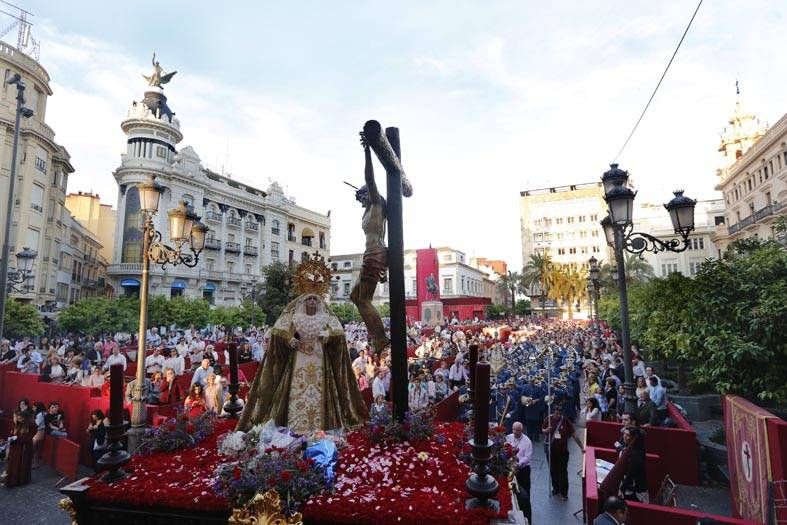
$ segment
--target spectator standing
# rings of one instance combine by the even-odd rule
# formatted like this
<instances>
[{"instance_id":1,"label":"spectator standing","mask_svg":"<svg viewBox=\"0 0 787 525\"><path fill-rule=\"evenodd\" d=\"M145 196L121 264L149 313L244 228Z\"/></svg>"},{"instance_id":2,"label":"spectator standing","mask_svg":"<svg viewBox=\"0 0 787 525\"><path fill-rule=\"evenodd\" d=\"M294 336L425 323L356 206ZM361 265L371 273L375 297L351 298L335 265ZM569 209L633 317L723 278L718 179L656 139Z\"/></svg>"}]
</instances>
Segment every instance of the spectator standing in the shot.
<instances>
[{"instance_id":1,"label":"spectator standing","mask_svg":"<svg viewBox=\"0 0 787 525\"><path fill-rule=\"evenodd\" d=\"M206 386L207 377L209 373L214 373L213 367L210 364L210 359L202 359L200 365L195 371L192 377L191 385L198 384L202 387Z\"/></svg>"},{"instance_id":2,"label":"spectator standing","mask_svg":"<svg viewBox=\"0 0 787 525\"><path fill-rule=\"evenodd\" d=\"M113 348L112 353L107 359L102 368L104 371L108 371L112 365L116 364L120 364L123 366L123 370L125 373L127 366L127 361L125 356L121 354L119 348Z\"/></svg>"},{"instance_id":3,"label":"spectator standing","mask_svg":"<svg viewBox=\"0 0 787 525\"><path fill-rule=\"evenodd\" d=\"M529 498L530 489L531 469L530 463L532 455L532 443L528 436L524 434L522 422L513 422L512 429L512 433L506 436L506 443L511 446L516 453L517 463L515 474L519 487L527 492Z\"/></svg>"},{"instance_id":4,"label":"spectator standing","mask_svg":"<svg viewBox=\"0 0 787 525\"><path fill-rule=\"evenodd\" d=\"M94 472L98 473L100 469L97 461L103 456L107 449L107 427L105 421L105 417L102 411L97 409L92 412L90 416L90 422L87 430L89 434L89 439L91 454L93 461Z\"/></svg>"},{"instance_id":5,"label":"spectator standing","mask_svg":"<svg viewBox=\"0 0 787 525\"><path fill-rule=\"evenodd\" d=\"M145 369L147 374L150 375L154 374L156 372L161 372L164 366L165 359L161 354L161 347L155 347L151 355L146 357L145 362Z\"/></svg>"},{"instance_id":6,"label":"spectator standing","mask_svg":"<svg viewBox=\"0 0 787 525\"><path fill-rule=\"evenodd\" d=\"M161 404L180 403L183 399L183 393L179 383L176 382L176 375L174 370L170 368L165 369L164 377L159 386L160 395L159 400Z\"/></svg>"},{"instance_id":7,"label":"spectator standing","mask_svg":"<svg viewBox=\"0 0 787 525\"><path fill-rule=\"evenodd\" d=\"M162 367L165 371L168 367L174 371L175 375L179 376L183 374L185 370L185 363L183 357L179 355L178 350L174 347L169 350L169 356L164 361Z\"/></svg>"},{"instance_id":8,"label":"spectator standing","mask_svg":"<svg viewBox=\"0 0 787 525\"><path fill-rule=\"evenodd\" d=\"M204 397L206 410L215 412L216 414L220 414L222 410L224 402L224 392L221 384L214 373L208 373L204 390Z\"/></svg>"},{"instance_id":9,"label":"spectator standing","mask_svg":"<svg viewBox=\"0 0 787 525\"><path fill-rule=\"evenodd\" d=\"M417 376L411 383L408 396L409 398L409 409L414 412L428 407L429 402L427 390L421 383L420 379Z\"/></svg>"},{"instance_id":10,"label":"spectator standing","mask_svg":"<svg viewBox=\"0 0 787 525\"><path fill-rule=\"evenodd\" d=\"M660 383L659 379L655 376L651 376L649 379L649 396L655 407L656 415L655 425L661 425L667 416L667 397L666 390Z\"/></svg>"},{"instance_id":11,"label":"spectator standing","mask_svg":"<svg viewBox=\"0 0 787 525\"><path fill-rule=\"evenodd\" d=\"M5 485L9 488L28 484L31 480L34 451L33 439L36 427L32 420L30 411L21 411L17 410L13 415L14 428L12 434L9 438L9 445L6 462L7 466L4 476Z\"/></svg>"}]
</instances>

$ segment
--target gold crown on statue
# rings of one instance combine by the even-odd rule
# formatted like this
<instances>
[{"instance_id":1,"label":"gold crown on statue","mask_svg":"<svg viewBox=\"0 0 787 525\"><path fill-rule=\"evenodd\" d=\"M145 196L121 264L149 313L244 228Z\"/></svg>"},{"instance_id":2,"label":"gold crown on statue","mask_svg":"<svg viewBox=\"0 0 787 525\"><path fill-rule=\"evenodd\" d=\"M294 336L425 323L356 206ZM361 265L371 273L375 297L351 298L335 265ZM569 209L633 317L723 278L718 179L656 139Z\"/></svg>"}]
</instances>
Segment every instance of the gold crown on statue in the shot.
<instances>
[{"instance_id":1,"label":"gold crown on statue","mask_svg":"<svg viewBox=\"0 0 787 525\"><path fill-rule=\"evenodd\" d=\"M330 287L331 271L325 262L324 257L315 251L310 258L300 263L296 269L293 281L296 294L300 295L308 293L316 294L322 296L326 295Z\"/></svg>"}]
</instances>

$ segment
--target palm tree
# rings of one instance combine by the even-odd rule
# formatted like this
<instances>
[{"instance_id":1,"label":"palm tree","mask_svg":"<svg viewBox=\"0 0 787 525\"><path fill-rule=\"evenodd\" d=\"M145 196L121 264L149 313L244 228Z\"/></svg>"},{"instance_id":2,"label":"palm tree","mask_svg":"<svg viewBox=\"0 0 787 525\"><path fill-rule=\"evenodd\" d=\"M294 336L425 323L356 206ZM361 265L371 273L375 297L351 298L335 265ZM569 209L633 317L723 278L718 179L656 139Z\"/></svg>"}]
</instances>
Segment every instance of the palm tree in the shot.
<instances>
[{"instance_id":1,"label":"palm tree","mask_svg":"<svg viewBox=\"0 0 787 525\"><path fill-rule=\"evenodd\" d=\"M648 261L641 259L638 255L626 253L624 263L627 286L642 284L655 277L654 270ZM613 262L602 264L600 269L601 281L601 286L609 290L617 288L617 264Z\"/></svg>"},{"instance_id":2,"label":"palm tree","mask_svg":"<svg viewBox=\"0 0 787 525\"><path fill-rule=\"evenodd\" d=\"M562 300L567 304L568 310L568 318L573 320L573 312L572 308L575 302L582 298L585 292L587 276L587 271L583 268L577 268L570 265L560 265L553 270L552 275L552 287L550 288L549 295L553 300Z\"/></svg>"},{"instance_id":3,"label":"palm tree","mask_svg":"<svg viewBox=\"0 0 787 525\"><path fill-rule=\"evenodd\" d=\"M501 275L498 281L498 288L506 295L511 294L511 310L514 311L516 302L516 292L522 292L523 288L522 281L522 276L517 272L508 271L507 274Z\"/></svg>"},{"instance_id":4,"label":"palm tree","mask_svg":"<svg viewBox=\"0 0 787 525\"><path fill-rule=\"evenodd\" d=\"M530 255L529 259L523 268L522 279L523 288L527 289L531 291L537 286L543 296L547 296L553 279L554 265L550 255L543 253L535 253ZM544 314L544 304L542 300L541 309L542 307L542 317Z\"/></svg>"}]
</instances>

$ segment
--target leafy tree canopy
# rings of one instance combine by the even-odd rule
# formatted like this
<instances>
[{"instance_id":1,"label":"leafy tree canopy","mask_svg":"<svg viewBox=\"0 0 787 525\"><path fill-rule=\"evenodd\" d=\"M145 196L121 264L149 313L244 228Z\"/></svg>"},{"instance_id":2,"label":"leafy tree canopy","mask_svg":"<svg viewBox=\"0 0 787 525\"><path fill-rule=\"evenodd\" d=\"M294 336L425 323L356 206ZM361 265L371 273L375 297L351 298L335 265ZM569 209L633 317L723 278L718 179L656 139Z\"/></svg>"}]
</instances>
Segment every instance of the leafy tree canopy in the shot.
<instances>
[{"instance_id":1,"label":"leafy tree canopy","mask_svg":"<svg viewBox=\"0 0 787 525\"><path fill-rule=\"evenodd\" d=\"M12 299L7 299L4 318L4 336L10 338L18 338L26 336L39 336L43 334L45 330L45 326L36 307L30 304L16 301Z\"/></svg>"}]
</instances>

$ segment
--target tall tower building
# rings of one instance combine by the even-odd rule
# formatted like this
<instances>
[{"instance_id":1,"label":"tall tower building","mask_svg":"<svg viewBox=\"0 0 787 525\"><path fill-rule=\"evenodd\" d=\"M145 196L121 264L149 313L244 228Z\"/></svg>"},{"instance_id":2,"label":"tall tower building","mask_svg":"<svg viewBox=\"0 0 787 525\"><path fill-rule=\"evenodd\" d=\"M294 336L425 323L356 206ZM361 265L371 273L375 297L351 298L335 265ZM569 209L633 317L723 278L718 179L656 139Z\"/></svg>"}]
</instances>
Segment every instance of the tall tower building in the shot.
<instances>
[{"instance_id":1,"label":"tall tower building","mask_svg":"<svg viewBox=\"0 0 787 525\"><path fill-rule=\"evenodd\" d=\"M28 287L20 293L11 293L13 298L47 308L53 307L55 303L60 261L61 244L67 237L69 216L64 206L67 179L74 171L67 150L55 141L55 132L46 122L47 99L53 94L48 73L35 59L4 42L0 42L0 72L5 80L18 73L26 85L25 106L35 112L31 118L21 120L17 158L17 166L9 244L11 249L9 265L12 269L16 264L15 254L27 247L38 252L33 267L34 278L27 283ZM6 215L5 205L8 197L16 105L16 86L4 81L0 93L0 199L3 209L0 213L0 238L5 227Z\"/></svg>"},{"instance_id":2,"label":"tall tower building","mask_svg":"<svg viewBox=\"0 0 787 525\"><path fill-rule=\"evenodd\" d=\"M114 173L119 189L112 261L107 273L118 295L136 295L141 281L142 242L143 228L138 187L140 183L153 179L164 188L154 222L155 228L162 234L164 242L169 243L167 212L183 201L190 205L210 229L199 263L195 268L150 265L150 293L170 297L181 296L206 298L211 304L234 305L250 294L253 285L263 281L263 268L272 262L297 263L317 251L327 258L329 253L330 216L301 207L288 197L277 182L272 182L265 192L230 177L218 174L202 166L198 154L189 146L176 149L183 137L180 125L160 85L148 85L142 100L133 102L121 127L127 137L126 153L121 156L121 164Z\"/></svg>"},{"instance_id":3,"label":"tall tower building","mask_svg":"<svg viewBox=\"0 0 787 525\"><path fill-rule=\"evenodd\" d=\"M734 111L728 122L728 126L722 130L719 151L721 155L720 164L717 174L722 180L728 176L729 168L735 164L751 146L761 138L768 130L767 125L762 125L756 115L746 111L743 105L739 87L736 81L736 99Z\"/></svg>"}]
</instances>

